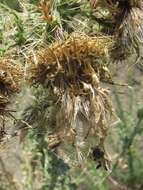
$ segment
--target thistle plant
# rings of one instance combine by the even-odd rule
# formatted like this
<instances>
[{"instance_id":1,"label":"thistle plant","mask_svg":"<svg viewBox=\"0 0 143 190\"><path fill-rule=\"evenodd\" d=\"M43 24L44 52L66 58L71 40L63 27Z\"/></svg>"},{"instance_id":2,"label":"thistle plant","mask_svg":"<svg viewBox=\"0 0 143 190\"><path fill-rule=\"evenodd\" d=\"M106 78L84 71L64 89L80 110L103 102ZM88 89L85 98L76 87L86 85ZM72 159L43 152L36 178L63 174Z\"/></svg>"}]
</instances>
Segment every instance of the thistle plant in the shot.
<instances>
[{"instance_id":1,"label":"thistle plant","mask_svg":"<svg viewBox=\"0 0 143 190\"><path fill-rule=\"evenodd\" d=\"M112 79L105 63L103 63L108 55L108 48L113 45L113 39L105 36L89 37L85 35L79 35L75 34L59 44L56 42L46 49L41 50L36 53L36 57L30 59L30 66L28 75L33 84L40 84L49 91L49 99L53 102L52 107L55 103L56 111L56 116L54 119L55 126L47 126L54 132L49 137L49 147L52 148L57 146L64 142L69 143L74 146L77 153L78 162L82 160L82 155L81 150L91 136L97 136L98 142L97 146L104 150L104 140L106 136L108 128L107 124L108 117L112 112L111 103L110 105L108 90L101 87L101 81L112 82ZM90 147L87 146L87 152L89 152Z\"/></svg>"},{"instance_id":2,"label":"thistle plant","mask_svg":"<svg viewBox=\"0 0 143 190\"><path fill-rule=\"evenodd\" d=\"M34 190L39 189L45 190L52 189L77 189L77 184L85 180L79 178L84 174L94 185L88 183L90 188L105 189L104 185L104 181L108 182L108 178L115 185L114 181L108 175L113 173L118 176L118 164L111 170L108 151L108 145L110 150L114 149L112 142L108 144L108 135L110 135L110 123L115 114L111 100L111 85L117 84L112 75L113 60L125 60L133 53L137 54L138 61L141 57L143 13L143 4L142 0L94 0L87 1L75 0L50 0L30 1L26 0L21 2L23 6L22 12L17 12L0 3L0 8L4 17L0 21L0 54L2 57L0 60L0 146L7 135L5 128L11 126L12 130L10 137L17 136L22 144L23 170L24 182L21 183L22 189ZM136 176L133 164L133 158L132 145L136 136L142 131L140 128L142 120L142 109L138 113L138 122L130 125L135 126L133 130L128 130L130 120L124 116L124 110L121 109L119 116L121 122L117 131L121 130L126 127L119 136L121 141L121 157L128 159L129 170ZM136 187L135 179L130 175L128 181ZM102 176L104 178L99 181L102 185L98 187L94 182ZM117 98L118 106L120 110L121 105ZM30 94L25 94L26 90ZM72 177L76 175L76 180ZM17 101L12 102L13 98ZM95 180L91 179L95 176Z\"/></svg>"}]
</instances>

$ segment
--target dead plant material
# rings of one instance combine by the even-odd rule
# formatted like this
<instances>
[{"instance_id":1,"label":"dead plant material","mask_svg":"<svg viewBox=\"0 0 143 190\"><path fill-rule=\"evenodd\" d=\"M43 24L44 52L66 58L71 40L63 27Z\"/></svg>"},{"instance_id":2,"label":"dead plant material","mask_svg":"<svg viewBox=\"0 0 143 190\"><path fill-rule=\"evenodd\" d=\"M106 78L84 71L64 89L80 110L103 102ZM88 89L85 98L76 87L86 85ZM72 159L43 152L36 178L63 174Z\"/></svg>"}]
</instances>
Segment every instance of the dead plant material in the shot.
<instances>
[{"instance_id":1,"label":"dead plant material","mask_svg":"<svg viewBox=\"0 0 143 190\"><path fill-rule=\"evenodd\" d=\"M141 56L140 47L143 42L143 1L141 0L95 0L91 0L91 5L95 8L101 7L105 7L108 11L107 18L104 20L111 20L111 23L113 23L113 33L116 37L115 51L113 51L113 59L115 56L115 59L119 60L123 59L124 60L127 56L129 54L135 50L139 58Z\"/></svg>"},{"instance_id":2,"label":"dead plant material","mask_svg":"<svg viewBox=\"0 0 143 190\"><path fill-rule=\"evenodd\" d=\"M112 49L113 43L113 38L105 36L94 37L90 37L80 34L82 35L74 35L69 38L62 43L56 42L48 47L48 48L37 52L35 58L30 61L34 63L30 66L31 74L31 80L45 85L50 82L54 83L54 85L58 85L60 76L66 77L67 83L69 82L69 84L76 82L82 86L83 86L83 83L79 83L80 80L83 81L85 80L91 82L98 82L97 76L100 80L103 79L108 80L109 74L106 67L103 63L106 63L107 58L109 55L109 50ZM91 74L96 72L96 76ZM102 63L101 62L102 59Z\"/></svg>"},{"instance_id":3,"label":"dead plant material","mask_svg":"<svg viewBox=\"0 0 143 190\"><path fill-rule=\"evenodd\" d=\"M137 8L139 7L135 7L128 10L126 10L123 14L123 18L119 27L119 28L117 27L118 32L118 36L121 40L123 45L127 46L128 48L131 45L138 46L137 42L138 43L143 42L143 9Z\"/></svg>"},{"instance_id":4,"label":"dead plant material","mask_svg":"<svg viewBox=\"0 0 143 190\"><path fill-rule=\"evenodd\" d=\"M8 95L12 93L15 93L20 91L21 85L20 87L20 82L21 82L23 77L23 73L21 69L17 64L13 63L14 62L10 59L6 59L0 58L0 93L7 96Z\"/></svg>"},{"instance_id":5,"label":"dead plant material","mask_svg":"<svg viewBox=\"0 0 143 190\"><path fill-rule=\"evenodd\" d=\"M41 0L39 4L39 8L40 10L43 14L42 19L47 22L48 22L48 23L53 21L53 17L51 12L52 8L52 1L50 0L46 1L48 0Z\"/></svg>"},{"instance_id":6,"label":"dead plant material","mask_svg":"<svg viewBox=\"0 0 143 190\"><path fill-rule=\"evenodd\" d=\"M116 33L117 41L115 51L116 57L123 60L135 50L136 54L137 54L137 58L141 57L141 48L140 48L143 42L143 1L141 5L139 4L135 4L135 1L134 4L130 5L127 6L129 7L125 7L126 5L120 8L119 14L117 14L117 17L116 17L118 21L116 24ZM117 53L118 51L120 55L118 56L117 57ZM118 18L121 18L121 20L118 20Z\"/></svg>"},{"instance_id":7,"label":"dead plant material","mask_svg":"<svg viewBox=\"0 0 143 190\"><path fill-rule=\"evenodd\" d=\"M101 81L106 81L111 82L112 80L105 63L108 56L108 50L112 47L113 41L111 38L105 36L95 37L90 37L83 35L75 35L60 43L55 43L48 47L48 48L38 52L36 57L30 59L31 63L29 70L28 76L31 76L30 80L34 83L39 83L48 88L54 100L56 106L58 106L58 110L55 115L55 120L54 133L49 136L49 147L55 147L61 143L59 142L65 142L70 143L75 146L78 153L78 160L81 160L80 150L89 139L89 136L93 136L99 138L99 146L104 146L104 140L107 134L108 126L108 117L112 112L112 108L110 103L108 90L101 87Z\"/></svg>"}]
</instances>

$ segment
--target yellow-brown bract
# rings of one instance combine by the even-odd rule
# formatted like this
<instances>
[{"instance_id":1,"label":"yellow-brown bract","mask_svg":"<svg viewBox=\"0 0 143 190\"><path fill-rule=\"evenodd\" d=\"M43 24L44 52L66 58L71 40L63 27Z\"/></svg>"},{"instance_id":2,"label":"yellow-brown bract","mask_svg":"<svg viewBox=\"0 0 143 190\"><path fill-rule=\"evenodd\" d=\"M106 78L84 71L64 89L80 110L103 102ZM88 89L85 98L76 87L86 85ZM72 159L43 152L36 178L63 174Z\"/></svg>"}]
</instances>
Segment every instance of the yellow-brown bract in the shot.
<instances>
[{"instance_id":1,"label":"yellow-brown bract","mask_svg":"<svg viewBox=\"0 0 143 190\"><path fill-rule=\"evenodd\" d=\"M79 150L87 140L90 135L97 137L101 146L104 146L104 138L106 137L108 116L112 113L112 108L110 103L108 90L101 87L101 81L112 82L110 74L106 66L106 61L108 57L108 52L113 46L113 40L111 37L103 36L90 37L82 34L74 34L62 42L54 43L47 48L40 51L36 52L34 56L30 58L29 62L28 76L30 77L30 81L34 84L40 83L43 86L49 89L50 99L53 100L53 106L56 105L56 111L53 119L55 124L53 128L54 133L49 136L49 147L54 147L61 142L73 143L77 148Z\"/></svg>"},{"instance_id":2,"label":"yellow-brown bract","mask_svg":"<svg viewBox=\"0 0 143 190\"><path fill-rule=\"evenodd\" d=\"M14 60L4 58L0 58L0 93L4 95L8 95L16 92L19 92L21 87L20 85L20 81L21 82L23 77L23 73L21 69L18 64L16 64L12 61Z\"/></svg>"}]
</instances>

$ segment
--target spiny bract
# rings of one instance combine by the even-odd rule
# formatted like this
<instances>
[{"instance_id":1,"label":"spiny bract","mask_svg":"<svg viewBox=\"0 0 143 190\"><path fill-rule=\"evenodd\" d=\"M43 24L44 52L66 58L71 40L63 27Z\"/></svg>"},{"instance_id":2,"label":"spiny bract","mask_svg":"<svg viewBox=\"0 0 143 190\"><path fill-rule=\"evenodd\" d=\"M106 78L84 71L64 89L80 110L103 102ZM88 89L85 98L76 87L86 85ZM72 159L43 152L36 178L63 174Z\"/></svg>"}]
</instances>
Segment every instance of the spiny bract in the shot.
<instances>
[{"instance_id":1,"label":"spiny bract","mask_svg":"<svg viewBox=\"0 0 143 190\"><path fill-rule=\"evenodd\" d=\"M56 112L53 118L55 125L52 126L54 133L49 136L49 148L55 147L55 145L65 141L74 145L78 153L79 161L81 158L79 151L87 144L89 135L94 136L99 139L98 143L100 146L104 146L104 140L106 136L108 127L107 124L108 116L112 113L112 109L109 98L109 91L101 87L101 81L112 82L112 79L106 65L106 60L108 56L108 51L113 45L113 39L105 36L89 37L85 35L73 35L62 42L54 43L44 50L36 52L34 56L30 58L30 65L28 71L28 76L30 76L30 80L35 84L39 83L49 89L50 97L56 107Z\"/></svg>"}]
</instances>

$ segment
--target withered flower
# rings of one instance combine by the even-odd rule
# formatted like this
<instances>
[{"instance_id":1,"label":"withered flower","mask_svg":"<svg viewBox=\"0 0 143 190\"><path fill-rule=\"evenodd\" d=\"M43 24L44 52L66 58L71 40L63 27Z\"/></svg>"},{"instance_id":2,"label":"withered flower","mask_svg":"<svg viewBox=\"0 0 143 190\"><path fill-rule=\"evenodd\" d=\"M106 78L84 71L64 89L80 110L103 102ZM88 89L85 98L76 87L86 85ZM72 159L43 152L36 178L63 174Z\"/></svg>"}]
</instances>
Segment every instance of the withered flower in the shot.
<instances>
[{"instance_id":1,"label":"withered flower","mask_svg":"<svg viewBox=\"0 0 143 190\"><path fill-rule=\"evenodd\" d=\"M105 21L109 19L112 24L113 30L111 30L113 35L115 35L116 38L115 51L113 51L113 59L122 60L124 60L127 56L128 55L135 50L135 51L139 58L141 56L140 47L143 42L143 1L141 0L95 0L91 0L91 2L92 6L96 8L100 7L105 8L108 10L107 18L105 18Z\"/></svg>"},{"instance_id":2,"label":"withered flower","mask_svg":"<svg viewBox=\"0 0 143 190\"><path fill-rule=\"evenodd\" d=\"M19 65L14 63L13 62L11 59L6 59L0 58L0 93L4 95L8 95L12 93L19 92L20 88L21 88L20 86L20 82L21 82L23 77L23 73Z\"/></svg>"},{"instance_id":3,"label":"withered flower","mask_svg":"<svg viewBox=\"0 0 143 190\"><path fill-rule=\"evenodd\" d=\"M91 37L80 34L75 34L62 42L55 42L47 48L35 53L36 57L30 60L30 65L28 70L28 74L32 83L35 84L39 83L43 86L49 89L50 98L54 99L53 103L56 107L54 133L49 136L49 147L56 147L56 142L59 146L61 142L71 143L80 153L80 151L90 135L97 137L102 145L104 144L104 139L106 136L108 127L107 126L108 117L112 112L111 105L109 99L109 91L101 87L101 81L104 80L111 82L110 74L105 63L108 56L108 50L113 46L113 39L105 36ZM78 152L78 158L80 161L80 155Z\"/></svg>"},{"instance_id":4,"label":"withered flower","mask_svg":"<svg viewBox=\"0 0 143 190\"><path fill-rule=\"evenodd\" d=\"M133 1L129 0L131 1L119 1L119 5L118 6L119 12L117 15L117 20L116 28L118 36L121 40L123 45L125 45L129 47L130 45L137 46L137 43L139 43L143 41L143 2L141 1ZM120 18L122 19L119 19Z\"/></svg>"}]
</instances>

